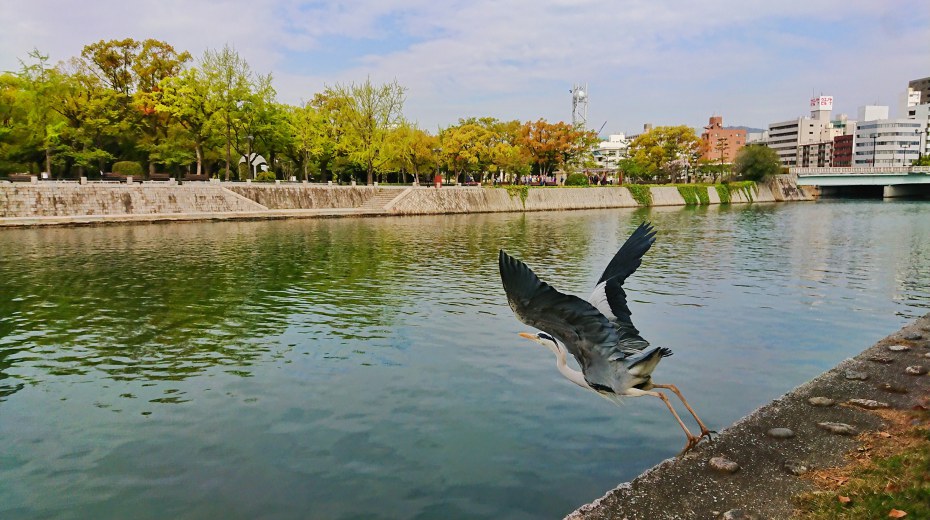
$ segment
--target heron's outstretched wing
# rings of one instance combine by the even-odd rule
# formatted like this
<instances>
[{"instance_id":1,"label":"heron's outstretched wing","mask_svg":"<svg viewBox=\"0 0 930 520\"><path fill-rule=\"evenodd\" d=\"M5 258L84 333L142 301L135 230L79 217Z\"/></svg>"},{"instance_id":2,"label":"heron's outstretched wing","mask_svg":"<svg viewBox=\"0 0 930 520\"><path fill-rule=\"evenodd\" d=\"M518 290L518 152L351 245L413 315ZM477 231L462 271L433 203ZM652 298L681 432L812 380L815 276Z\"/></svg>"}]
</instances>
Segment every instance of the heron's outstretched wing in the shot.
<instances>
[{"instance_id":1,"label":"heron's outstretched wing","mask_svg":"<svg viewBox=\"0 0 930 520\"><path fill-rule=\"evenodd\" d=\"M656 232L649 223L643 222L624 243L607 266L588 300L593 305L611 321L616 325L620 333L620 343L622 349L640 351L650 344L641 337L632 322L626 294L622 287L623 282L641 265L643 257L655 241Z\"/></svg>"},{"instance_id":2,"label":"heron's outstretched wing","mask_svg":"<svg viewBox=\"0 0 930 520\"><path fill-rule=\"evenodd\" d=\"M626 369L621 363L608 363L628 358L628 354L617 348L620 338L617 328L599 311L591 304L576 296L563 294L538 278L526 264L511 257L501 249L499 256L499 264L502 281L510 306L519 320L528 325L549 333L559 339L576 359L589 382L619 389L618 378L625 377Z\"/></svg>"}]
</instances>

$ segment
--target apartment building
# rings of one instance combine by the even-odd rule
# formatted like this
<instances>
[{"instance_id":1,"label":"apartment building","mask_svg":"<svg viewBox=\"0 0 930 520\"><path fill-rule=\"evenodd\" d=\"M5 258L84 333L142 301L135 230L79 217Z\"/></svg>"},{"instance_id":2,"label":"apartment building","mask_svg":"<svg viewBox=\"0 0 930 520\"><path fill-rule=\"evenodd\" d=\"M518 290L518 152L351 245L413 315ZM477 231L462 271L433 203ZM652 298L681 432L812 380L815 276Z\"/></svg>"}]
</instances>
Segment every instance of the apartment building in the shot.
<instances>
[{"instance_id":1,"label":"apartment building","mask_svg":"<svg viewBox=\"0 0 930 520\"><path fill-rule=\"evenodd\" d=\"M747 134L745 129L729 129L722 126L722 116L710 116L709 124L705 126L701 138L704 144L704 152L701 158L708 161L732 164L738 151L746 144Z\"/></svg>"},{"instance_id":2,"label":"apartment building","mask_svg":"<svg viewBox=\"0 0 930 520\"><path fill-rule=\"evenodd\" d=\"M610 169L616 169L620 160L628 156L628 150L631 140L626 138L624 133L609 135L607 141L601 141L592 153L598 165L597 168Z\"/></svg>"}]
</instances>

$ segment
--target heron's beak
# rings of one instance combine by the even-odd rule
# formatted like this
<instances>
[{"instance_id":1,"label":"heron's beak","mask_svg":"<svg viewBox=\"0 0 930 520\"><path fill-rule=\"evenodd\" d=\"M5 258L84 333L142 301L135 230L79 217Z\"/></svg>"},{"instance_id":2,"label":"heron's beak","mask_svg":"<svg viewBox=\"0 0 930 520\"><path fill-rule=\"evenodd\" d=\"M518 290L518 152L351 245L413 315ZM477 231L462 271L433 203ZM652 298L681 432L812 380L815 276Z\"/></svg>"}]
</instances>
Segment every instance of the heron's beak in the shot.
<instances>
[{"instance_id":1,"label":"heron's beak","mask_svg":"<svg viewBox=\"0 0 930 520\"><path fill-rule=\"evenodd\" d=\"M518 335L526 339L533 340L531 341L536 341L537 338L535 334L528 333L524 332L522 332Z\"/></svg>"}]
</instances>

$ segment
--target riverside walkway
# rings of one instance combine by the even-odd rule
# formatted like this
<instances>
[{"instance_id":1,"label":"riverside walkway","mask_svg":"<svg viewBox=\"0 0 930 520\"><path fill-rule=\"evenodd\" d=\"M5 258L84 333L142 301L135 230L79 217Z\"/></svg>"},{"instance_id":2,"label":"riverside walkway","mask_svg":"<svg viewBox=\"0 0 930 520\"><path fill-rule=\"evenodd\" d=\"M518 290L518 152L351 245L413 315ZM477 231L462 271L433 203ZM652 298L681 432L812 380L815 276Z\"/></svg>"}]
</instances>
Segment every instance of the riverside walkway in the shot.
<instances>
[{"instance_id":1,"label":"riverside walkway","mask_svg":"<svg viewBox=\"0 0 930 520\"><path fill-rule=\"evenodd\" d=\"M884 420L869 409L909 410L930 395L930 378L926 375L930 360L930 318L928 314L818 377L757 410L720 433L717 439L702 444L682 458L666 460L630 482L621 485L593 503L583 506L568 516L568 520L754 519L786 519L792 517L795 495L813 490L813 483L803 477L811 470L843 466L845 455L861 446L863 438L882 429Z\"/></svg>"}]
</instances>

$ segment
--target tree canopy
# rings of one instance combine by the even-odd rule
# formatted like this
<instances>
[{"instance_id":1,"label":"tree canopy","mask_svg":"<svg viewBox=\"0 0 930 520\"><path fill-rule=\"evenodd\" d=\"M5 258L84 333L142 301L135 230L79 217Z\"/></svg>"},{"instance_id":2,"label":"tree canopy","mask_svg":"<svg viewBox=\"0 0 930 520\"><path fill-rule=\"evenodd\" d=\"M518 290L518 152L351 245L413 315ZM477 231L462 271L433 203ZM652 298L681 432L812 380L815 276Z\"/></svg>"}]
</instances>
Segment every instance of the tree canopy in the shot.
<instances>
[{"instance_id":1,"label":"tree canopy","mask_svg":"<svg viewBox=\"0 0 930 520\"><path fill-rule=\"evenodd\" d=\"M738 152L733 165L735 171L738 175L747 180L761 181L771 176L778 174L781 168L780 162L777 153L772 149L763 145L749 145L744 147Z\"/></svg>"},{"instance_id":2,"label":"tree canopy","mask_svg":"<svg viewBox=\"0 0 930 520\"><path fill-rule=\"evenodd\" d=\"M49 171L56 179L95 175L111 170L118 160L140 164L149 175L158 171L238 178L257 173L239 166L244 156L262 154L275 178L346 182L355 179L407 182L427 178L439 169L459 181L501 179L517 183L530 174L546 176L559 171L569 173L590 165L589 153L597 139L596 134L563 122L503 120L491 117L469 117L432 133L407 120L403 111L408 90L396 81L377 83L368 78L361 82L327 86L320 92L310 92L297 106L279 102L272 75L258 72L231 46L208 50L197 59L161 40L125 38L90 43L76 56L53 65L38 49L28 54L17 71L0 74L0 173ZM637 139L628 167L640 177L673 170L696 160L698 139L684 127L661 127Z\"/></svg>"},{"instance_id":3,"label":"tree canopy","mask_svg":"<svg viewBox=\"0 0 930 520\"><path fill-rule=\"evenodd\" d=\"M683 172L695 166L703 152L703 143L692 128L685 126L660 126L636 137L629 146L629 155L642 169L647 174L673 183Z\"/></svg>"}]
</instances>

